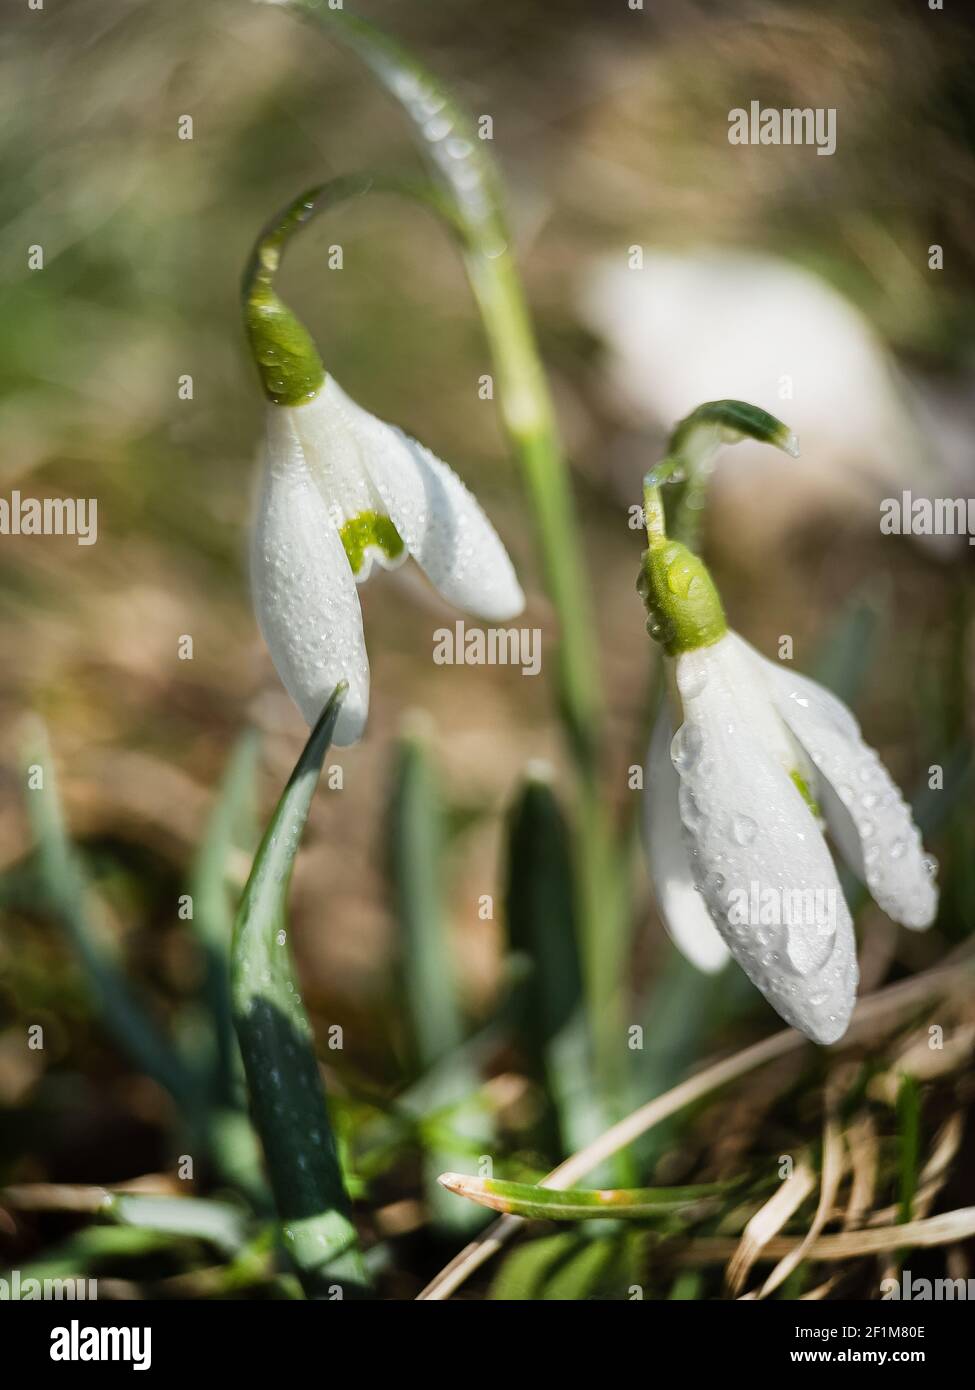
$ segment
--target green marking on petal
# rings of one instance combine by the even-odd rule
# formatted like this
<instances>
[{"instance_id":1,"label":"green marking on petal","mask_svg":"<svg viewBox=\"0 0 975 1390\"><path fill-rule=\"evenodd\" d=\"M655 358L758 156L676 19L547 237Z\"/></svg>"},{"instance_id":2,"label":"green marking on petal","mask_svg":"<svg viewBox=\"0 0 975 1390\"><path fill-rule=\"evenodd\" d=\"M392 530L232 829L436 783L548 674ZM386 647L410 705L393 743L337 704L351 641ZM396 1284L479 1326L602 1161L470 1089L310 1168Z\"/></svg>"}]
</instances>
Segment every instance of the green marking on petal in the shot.
<instances>
[{"instance_id":1,"label":"green marking on petal","mask_svg":"<svg viewBox=\"0 0 975 1390\"><path fill-rule=\"evenodd\" d=\"M803 775L795 768L789 774L792 781L816 818L822 820L822 811Z\"/></svg>"},{"instance_id":2,"label":"green marking on petal","mask_svg":"<svg viewBox=\"0 0 975 1390\"><path fill-rule=\"evenodd\" d=\"M367 511L347 520L340 529L340 537L354 575L361 570L366 550L371 547L379 550L391 560L399 558L404 552L404 543L391 519L374 511Z\"/></svg>"}]
</instances>

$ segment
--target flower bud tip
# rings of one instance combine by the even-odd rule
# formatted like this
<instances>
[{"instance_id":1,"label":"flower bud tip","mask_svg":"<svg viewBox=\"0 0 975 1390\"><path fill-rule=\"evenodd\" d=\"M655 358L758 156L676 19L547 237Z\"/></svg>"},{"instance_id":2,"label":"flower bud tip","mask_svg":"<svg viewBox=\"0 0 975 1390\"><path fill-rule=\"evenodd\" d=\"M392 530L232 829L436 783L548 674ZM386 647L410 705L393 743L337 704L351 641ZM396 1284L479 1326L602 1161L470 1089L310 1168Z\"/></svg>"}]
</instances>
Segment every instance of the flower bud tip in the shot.
<instances>
[{"instance_id":1,"label":"flower bud tip","mask_svg":"<svg viewBox=\"0 0 975 1390\"><path fill-rule=\"evenodd\" d=\"M800 454L799 442L795 433L788 429L784 434L783 438L778 442L783 451L793 458L798 458Z\"/></svg>"}]
</instances>

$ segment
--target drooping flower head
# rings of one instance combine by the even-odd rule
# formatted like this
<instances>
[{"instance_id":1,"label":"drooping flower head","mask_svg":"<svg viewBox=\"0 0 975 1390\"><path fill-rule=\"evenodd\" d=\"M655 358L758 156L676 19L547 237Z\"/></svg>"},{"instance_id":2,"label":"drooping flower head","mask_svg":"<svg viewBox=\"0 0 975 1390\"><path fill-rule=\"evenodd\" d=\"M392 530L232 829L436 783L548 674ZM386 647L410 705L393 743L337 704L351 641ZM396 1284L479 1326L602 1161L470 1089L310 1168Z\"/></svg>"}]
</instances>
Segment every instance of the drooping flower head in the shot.
<instances>
[{"instance_id":1,"label":"drooping flower head","mask_svg":"<svg viewBox=\"0 0 975 1390\"><path fill-rule=\"evenodd\" d=\"M650 869L662 917L677 946L703 971L719 971L731 955L786 1021L820 1043L834 1042L845 1032L855 1001L858 973L852 921L823 830L888 915L914 930L930 926L938 906L932 862L925 857L910 811L876 754L863 743L856 720L841 701L811 680L762 657L728 627L717 590L700 557L667 536L658 483L672 471L673 459L646 479L645 502L648 542L638 586L648 609L648 632L663 645L668 661L669 706L660 713L648 752L645 820ZM774 417L741 402L714 402L696 411L683 428L711 434L710 445L747 434L795 452L796 440Z\"/></svg>"},{"instance_id":2,"label":"drooping flower head","mask_svg":"<svg viewBox=\"0 0 975 1390\"><path fill-rule=\"evenodd\" d=\"M412 556L449 603L488 620L507 620L520 613L525 601L506 550L474 497L448 466L398 428L382 422L351 400L324 367L308 331L276 293L272 280L288 237L315 209L315 192L302 197L259 243L245 283L245 317L249 341L269 404L262 480L251 544L251 587L258 622L280 678L311 726L337 683L344 678L350 687L333 736L337 744L355 743L364 729L369 705L369 671L357 587L369 577L374 563L393 569Z\"/></svg>"}]
</instances>

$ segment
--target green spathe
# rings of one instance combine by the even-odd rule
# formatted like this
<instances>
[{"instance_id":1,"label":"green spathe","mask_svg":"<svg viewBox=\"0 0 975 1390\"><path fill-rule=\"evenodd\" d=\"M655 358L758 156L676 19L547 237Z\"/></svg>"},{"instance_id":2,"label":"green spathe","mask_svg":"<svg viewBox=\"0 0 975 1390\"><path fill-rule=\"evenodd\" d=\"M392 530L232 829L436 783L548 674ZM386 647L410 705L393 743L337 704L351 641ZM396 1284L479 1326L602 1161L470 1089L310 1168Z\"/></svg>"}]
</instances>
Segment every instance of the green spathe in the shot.
<instances>
[{"instance_id":1,"label":"green spathe","mask_svg":"<svg viewBox=\"0 0 975 1390\"><path fill-rule=\"evenodd\" d=\"M667 456L644 478L644 515L649 547L643 556L637 587L648 610L648 632L672 656L714 644L728 631L720 596L704 562L683 543L668 536L660 487L682 475L686 487L700 488L700 480L720 444L748 437L773 444L794 457L798 455L798 442L788 427L764 410L741 400L727 399L704 403L678 424L670 438Z\"/></svg>"}]
</instances>

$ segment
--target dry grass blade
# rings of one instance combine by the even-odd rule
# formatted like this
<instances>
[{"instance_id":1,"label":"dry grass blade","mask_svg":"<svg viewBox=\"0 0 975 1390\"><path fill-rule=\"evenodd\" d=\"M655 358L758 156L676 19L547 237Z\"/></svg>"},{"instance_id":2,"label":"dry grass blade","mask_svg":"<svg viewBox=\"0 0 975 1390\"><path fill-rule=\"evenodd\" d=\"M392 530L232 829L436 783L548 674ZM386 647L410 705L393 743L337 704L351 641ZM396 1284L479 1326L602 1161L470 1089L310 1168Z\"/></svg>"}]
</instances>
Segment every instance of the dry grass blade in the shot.
<instances>
[{"instance_id":1,"label":"dry grass blade","mask_svg":"<svg viewBox=\"0 0 975 1390\"><path fill-rule=\"evenodd\" d=\"M805 1036L787 1028L729 1058L723 1059L633 1112L558 1167L540 1185L558 1188L568 1187L645 1132L711 1092L780 1057L809 1044ZM969 983L974 959L968 948L952 962L896 984L860 1002L856 1010L845 1041L849 1041L930 998L947 995ZM459 1253L418 1295L419 1301L447 1299L469 1275L491 1258L524 1224L522 1218L505 1215ZM726 1243L722 1262L731 1256L733 1248ZM791 1243L778 1254L787 1254Z\"/></svg>"},{"instance_id":2,"label":"dry grass blade","mask_svg":"<svg viewBox=\"0 0 975 1390\"><path fill-rule=\"evenodd\" d=\"M932 1047L927 1028L913 1035L908 1044L894 1060L889 1068L873 1079L867 1094L890 1105L895 1104L902 1077L909 1074L919 1082L934 1080L964 1066L968 1061L975 1046L975 1024L970 1024L959 1028L938 1047Z\"/></svg>"},{"instance_id":3,"label":"dry grass blade","mask_svg":"<svg viewBox=\"0 0 975 1390\"><path fill-rule=\"evenodd\" d=\"M820 1285L804 1294L800 1294L799 1301L822 1301L826 1299L837 1285L842 1277L841 1273L832 1276Z\"/></svg>"},{"instance_id":4,"label":"dry grass blade","mask_svg":"<svg viewBox=\"0 0 975 1390\"><path fill-rule=\"evenodd\" d=\"M851 1186L843 1221L844 1230L856 1229L862 1226L873 1205L876 1188L879 1158L879 1145L875 1122L871 1114L865 1110L846 1130L846 1140L852 1177Z\"/></svg>"},{"instance_id":5,"label":"dry grass blade","mask_svg":"<svg viewBox=\"0 0 975 1390\"><path fill-rule=\"evenodd\" d=\"M975 1234L975 1207L969 1207L911 1222L882 1227L819 1236L804 1253L809 1260L836 1261L890 1252L908 1247L930 1248L966 1239ZM720 1238L704 1238L698 1241L692 1241L680 1257L681 1264L710 1263L723 1263L733 1254L735 1242ZM759 1260L779 1259L788 1255L802 1243L786 1237L775 1237L766 1244L759 1255Z\"/></svg>"},{"instance_id":6,"label":"dry grass blade","mask_svg":"<svg viewBox=\"0 0 975 1390\"><path fill-rule=\"evenodd\" d=\"M150 1174L124 1183L114 1184L109 1187L90 1185L41 1183L12 1185L0 1190L0 1199L6 1205L22 1211L54 1211L92 1213L100 1212L114 1195L173 1196L180 1190L178 1182L164 1174Z\"/></svg>"},{"instance_id":7,"label":"dry grass blade","mask_svg":"<svg viewBox=\"0 0 975 1390\"><path fill-rule=\"evenodd\" d=\"M748 1221L726 1271L726 1282L730 1291L735 1295L742 1288L752 1267L769 1241L778 1234L815 1188L815 1175L809 1163L803 1159L773 1195Z\"/></svg>"},{"instance_id":8,"label":"dry grass blade","mask_svg":"<svg viewBox=\"0 0 975 1390\"><path fill-rule=\"evenodd\" d=\"M846 1169L845 1145L840 1130L832 1116L828 1116L824 1128L819 1202L808 1232L795 1250L781 1260L768 1277L757 1295L757 1299L764 1299L780 1286L800 1263L822 1229L833 1207L839 1187Z\"/></svg>"}]
</instances>

